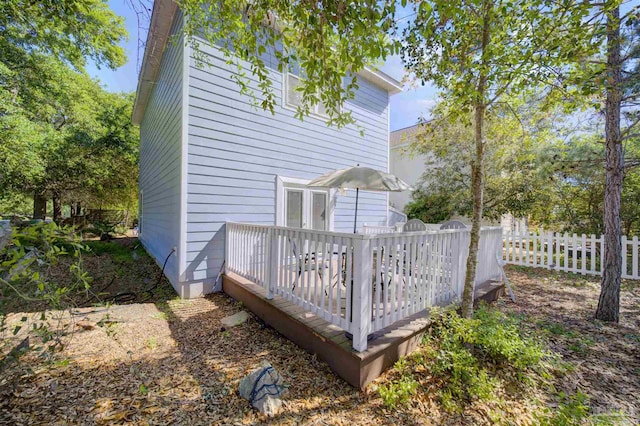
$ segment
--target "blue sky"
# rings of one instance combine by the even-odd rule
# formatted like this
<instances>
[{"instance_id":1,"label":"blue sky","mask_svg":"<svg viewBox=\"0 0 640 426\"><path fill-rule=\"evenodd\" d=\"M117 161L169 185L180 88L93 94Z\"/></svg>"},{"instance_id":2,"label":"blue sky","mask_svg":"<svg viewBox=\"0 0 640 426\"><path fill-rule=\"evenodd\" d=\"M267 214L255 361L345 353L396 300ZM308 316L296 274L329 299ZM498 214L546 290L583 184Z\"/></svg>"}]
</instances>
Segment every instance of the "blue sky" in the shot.
<instances>
[{"instance_id":1,"label":"blue sky","mask_svg":"<svg viewBox=\"0 0 640 426\"><path fill-rule=\"evenodd\" d=\"M136 67L137 55L137 22L135 14L124 0L110 0L109 4L116 14L124 17L129 35L129 39L124 45L129 59L126 65L114 71L107 69L99 69L92 64L88 65L87 70L92 76L98 78L107 89L116 92L127 92L136 90L137 82L137 71ZM434 105L436 97L435 88L428 86L418 88L406 87L404 92L393 96L391 100L391 129L395 130L415 124L421 116L427 115L430 108ZM381 67L382 71L399 80L403 77L404 71L399 57L392 57Z\"/></svg>"}]
</instances>

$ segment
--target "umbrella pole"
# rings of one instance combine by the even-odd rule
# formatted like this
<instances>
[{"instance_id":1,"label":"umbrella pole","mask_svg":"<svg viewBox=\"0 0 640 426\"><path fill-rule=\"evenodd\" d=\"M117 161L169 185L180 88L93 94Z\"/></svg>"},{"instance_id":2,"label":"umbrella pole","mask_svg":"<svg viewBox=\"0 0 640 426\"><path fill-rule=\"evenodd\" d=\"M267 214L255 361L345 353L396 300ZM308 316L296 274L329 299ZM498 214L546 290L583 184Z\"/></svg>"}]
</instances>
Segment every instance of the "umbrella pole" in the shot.
<instances>
[{"instance_id":1,"label":"umbrella pole","mask_svg":"<svg viewBox=\"0 0 640 426\"><path fill-rule=\"evenodd\" d=\"M354 227L354 234L356 233L357 227L357 220L358 204L359 192L359 188L356 188L356 203L355 208Z\"/></svg>"}]
</instances>

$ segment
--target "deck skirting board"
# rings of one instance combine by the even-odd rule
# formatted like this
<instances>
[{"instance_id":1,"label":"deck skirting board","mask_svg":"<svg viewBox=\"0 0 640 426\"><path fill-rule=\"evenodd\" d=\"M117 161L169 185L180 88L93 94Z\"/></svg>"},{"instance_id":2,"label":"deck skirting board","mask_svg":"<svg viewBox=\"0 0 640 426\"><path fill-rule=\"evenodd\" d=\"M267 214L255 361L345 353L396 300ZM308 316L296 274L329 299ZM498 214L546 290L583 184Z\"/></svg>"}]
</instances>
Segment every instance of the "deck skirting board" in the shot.
<instances>
[{"instance_id":1,"label":"deck skirting board","mask_svg":"<svg viewBox=\"0 0 640 426\"><path fill-rule=\"evenodd\" d=\"M278 296L271 300L266 299L264 288L234 274L223 275L223 292L243 303L246 308L287 338L328 364L333 371L354 387L361 389L395 363L399 358L408 354L418 346L428 324L428 311L424 311L395 325L389 329L381 330L369 344L368 350L361 353L355 352L351 347L351 341L347 339L343 330L310 313L301 312L298 307Z\"/></svg>"},{"instance_id":2,"label":"deck skirting board","mask_svg":"<svg viewBox=\"0 0 640 426\"><path fill-rule=\"evenodd\" d=\"M347 339L343 330L319 317L303 310L280 296L275 296L272 300L267 299L265 290L260 286L244 278L232 273L223 275L223 291L233 298L243 303L246 308L270 326L300 347L327 363L333 371L354 387L362 389L402 357L407 355L417 348L429 324L429 310L424 310L375 333L366 351L359 353L353 350L351 340ZM476 295L486 300L494 299L499 293L500 286L492 286Z\"/></svg>"}]
</instances>

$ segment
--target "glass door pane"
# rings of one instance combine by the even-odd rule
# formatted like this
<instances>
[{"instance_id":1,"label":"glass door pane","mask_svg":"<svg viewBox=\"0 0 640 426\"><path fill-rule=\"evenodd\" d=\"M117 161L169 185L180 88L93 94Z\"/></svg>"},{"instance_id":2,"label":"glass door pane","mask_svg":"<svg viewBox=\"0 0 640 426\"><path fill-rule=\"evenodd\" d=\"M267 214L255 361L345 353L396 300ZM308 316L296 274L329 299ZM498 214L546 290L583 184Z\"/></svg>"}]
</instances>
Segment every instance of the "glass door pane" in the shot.
<instances>
[{"instance_id":1,"label":"glass door pane","mask_svg":"<svg viewBox=\"0 0 640 426\"><path fill-rule=\"evenodd\" d=\"M285 216L286 222L285 226L289 227L298 228L302 228L303 224L303 192L295 190L286 190L286 209Z\"/></svg>"},{"instance_id":2,"label":"glass door pane","mask_svg":"<svg viewBox=\"0 0 640 426\"><path fill-rule=\"evenodd\" d=\"M313 230L326 230L326 219L327 201L327 197L326 193L313 192L312 195L311 224Z\"/></svg>"}]
</instances>

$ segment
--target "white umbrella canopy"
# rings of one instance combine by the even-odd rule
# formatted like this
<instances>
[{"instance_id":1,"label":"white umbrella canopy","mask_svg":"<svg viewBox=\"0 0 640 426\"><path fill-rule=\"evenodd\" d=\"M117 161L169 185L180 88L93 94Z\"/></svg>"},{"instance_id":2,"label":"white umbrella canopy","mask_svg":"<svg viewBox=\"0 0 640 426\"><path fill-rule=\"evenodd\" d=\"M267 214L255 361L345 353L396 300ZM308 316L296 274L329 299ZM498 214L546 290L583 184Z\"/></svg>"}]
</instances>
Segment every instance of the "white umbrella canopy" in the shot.
<instances>
[{"instance_id":1,"label":"white umbrella canopy","mask_svg":"<svg viewBox=\"0 0 640 426\"><path fill-rule=\"evenodd\" d=\"M371 191L398 192L412 189L410 185L400 179L392 174L366 167L356 166L329 172L313 180L307 184L308 187L345 188Z\"/></svg>"},{"instance_id":2,"label":"white umbrella canopy","mask_svg":"<svg viewBox=\"0 0 640 426\"><path fill-rule=\"evenodd\" d=\"M358 165L354 167L331 171L313 180L307 184L307 187L340 188L356 189L356 202L354 222L354 233L356 233L357 225L357 217L359 190L390 192L398 192L406 190L412 190L411 186L396 176L389 173Z\"/></svg>"}]
</instances>

